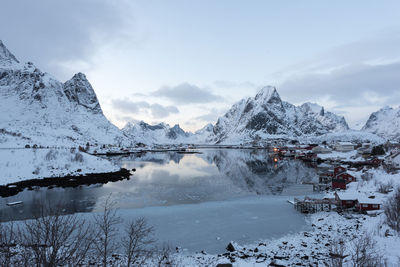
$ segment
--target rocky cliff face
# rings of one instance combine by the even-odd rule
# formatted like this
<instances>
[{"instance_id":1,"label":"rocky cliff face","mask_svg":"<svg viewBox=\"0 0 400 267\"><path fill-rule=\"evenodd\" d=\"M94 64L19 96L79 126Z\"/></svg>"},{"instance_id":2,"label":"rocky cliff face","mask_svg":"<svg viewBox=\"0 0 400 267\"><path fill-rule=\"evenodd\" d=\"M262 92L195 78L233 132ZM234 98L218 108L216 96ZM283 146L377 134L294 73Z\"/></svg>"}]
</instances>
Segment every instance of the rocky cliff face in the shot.
<instances>
[{"instance_id":1,"label":"rocky cliff face","mask_svg":"<svg viewBox=\"0 0 400 267\"><path fill-rule=\"evenodd\" d=\"M32 63L21 64L0 40L0 128L2 132L0 136L0 146L18 146L26 144L36 144L46 146L73 146L87 143L114 144L128 141L121 131L107 120L103 114L95 92L83 73L78 73L70 80L63 84L47 73L41 71Z\"/></svg>"},{"instance_id":2,"label":"rocky cliff face","mask_svg":"<svg viewBox=\"0 0 400 267\"><path fill-rule=\"evenodd\" d=\"M274 87L266 86L253 98L244 99L233 105L232 107L223 117L219 118L214 128L215 141L220 142L232 140L250 140L258 137L263 138L283 136L319 135L335 131L347 130L348 126L344 118L329 112L325 112L323 108L314 104L306 103L299 107L284 101L282 101L277 91Z\"/></svg>"},{"instance_id":3,"label":"rocky cliff face","mask_svg":"<svg viewBox=\"0 0 400 267\"><path fill-rule=\"evenodd\" d=\"M400 107L396 108L389 107L385 107L371 114L365 125L363 126L362 130L368 132L378 135L386 139L396 141L400 141Z\"/></svg>"}]
</instances>

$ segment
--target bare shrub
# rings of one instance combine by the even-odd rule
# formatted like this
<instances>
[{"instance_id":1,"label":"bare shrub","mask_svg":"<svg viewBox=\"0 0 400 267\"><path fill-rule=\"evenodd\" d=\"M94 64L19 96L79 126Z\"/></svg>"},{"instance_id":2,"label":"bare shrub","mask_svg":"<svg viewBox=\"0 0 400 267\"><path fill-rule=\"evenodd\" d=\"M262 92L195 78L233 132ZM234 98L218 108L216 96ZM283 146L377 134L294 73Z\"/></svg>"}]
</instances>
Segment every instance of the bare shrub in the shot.
<instances>
[{"instance_id":1,"label":"bare shrub","mask_svg":"<svg viewBox=\"0 0 400 267\"><path fill-rule=\"evenodd\" d=\"M156 241L152 237L154 231L153 227L147 225L147 221L143 217L131 222L127 226L125 230L126 237L122 239L122 244L124 248L127 259L127 267L130 267L131 265L138 266L142 266L146 261L152 257L154 250L150 245Z\"/></svg>"},{"instance_id":2,"label":"bare shrub","mask_svg":"<svg viewBox=\"0 0 400 267\"><path fill-rule=\"evenodd\" d=\"M386 204L384 209L386 217L386 221L389 226L393 229L398 232L400 232L400 188L399 186L393 196L389 198Z\"/></svg>"},{"instance_id":3,"label":"bare shrub","mask_svg":"<svg viewBox=\"0 0 400 267\"><path fill-rule=\"evenodd\" d=\"M392 182L387 182L389 183L380 183L378 187L378 192L383 194L387 194L392 191L393 187L393 186Z\"/></svg>"},{"instance_id":4,"label":"bare shrub","mask_svg":"<svg viewBox=\"0 0 400 267\"><path fill-rule=\"evenodd\" d=\"M364 181L368 181L372 180L373 176L373 174L369 172L366 172L361 175L361 179Z\"/></svg>"},{"instance_id":5,"label":"bare shrub","mask_svg":"<svg viewBox=\"0 0 400 267\"><path fill-rule=\"evenodd\" d=\"M78 266L83 264L91 247L92 241L92 234L90 229L85 220L79 219L74 215L64 215L60 213L61 205L57 205L53 208L48 205L42 205L38 212L33 220L28 220L24 222L19 230L19 236L20 243L23 248L23 257L25 264L32 265L32 261L38 266Z\"/></svg>"},{"instance_id":6,"label":"bare shrub","mask_svg":"<svg viewBox=\"0 0 400 267\"><path fill-rule=\"evenodd\" d=\"M350 257L351 265L355 267L376 267L385 266L385 262L383 257L379 251L377 245L377 241L373 240L371 236L365 233L351 243L350 252L351 250Z\"/></svg>"},{"instance_id":7,"label":"bare shrub","mask_svg":"<svg viewBox=\"0 0 400 267\"><path fill-rule=\"evenodd\" d=\"M81 162L81 164L84 160L83 155L80 153L76 153L72 159L73 162Z\"/></svg>"},{"instance_id":8,"label":"bare shrub","mask_svg":"<svg viewBox=\"0 0 400 267\"><path fill-rule=\"evenodd\" d=\"M349 256L347 255L345 255L346 246L345 245L345 241L341 238L337 238L339 239L335 240L331 243L329 255L330 257L330 261L328 264L328 266L333 267L340 267L344 266L344 259Z\"/></svg>"},{"instance_id":9,"label":"bare shrub","mask_svg":"<svg viewBox=\"0 0 400 267\"><path fill-rule=\"evenodd\" d=\"M96 228L96 232L94 244L95 253L101 260L103 266L106 267L109 258L111 254L117 250L117 246L115 242L115 238L118 232L118 228L117 225L121 223L121 218L117 214L117 210L113 208L115 208L115 203L111 201L111 194L106 200L103 211L102 213L94 215L95 226Z\"/></svg>"},{"instance_id":10,"label":"bare shrub","mask_svg":"<svg viewBox=\"0 0 400 267\"><path fill-rule=\"evenodd\" d=\"M50 150L46 153L45 158L46 161L55 160L57 157L57 151L54 151L53 149L51 150Z\"/></svg>"},{"instance_id":11,"label":"bare shrub","mask_svg":"<svg viewBox=\"0 0 400 267\"><path fill-rule=\"evenodd\" d=\"M158 250L155 259L156 260L155 265L159 267L165 267L178 266L178 263L173 259L172 254L171 248L168 244L164 243Z\"/></svg>"},{"instance_id":12,"label":"bare shrub","mask_svg":"<svg viewBox=\"0 0 400 267\"><path fill-rule=\"evenodd\" d=\"M14 224L13 222L9 222L11 223L0 224L0 265L6 267L10 266L14 266L15 259L16 253L14 248L16 247L16 233L15 229Z\"/></svg>"}]
</instances>

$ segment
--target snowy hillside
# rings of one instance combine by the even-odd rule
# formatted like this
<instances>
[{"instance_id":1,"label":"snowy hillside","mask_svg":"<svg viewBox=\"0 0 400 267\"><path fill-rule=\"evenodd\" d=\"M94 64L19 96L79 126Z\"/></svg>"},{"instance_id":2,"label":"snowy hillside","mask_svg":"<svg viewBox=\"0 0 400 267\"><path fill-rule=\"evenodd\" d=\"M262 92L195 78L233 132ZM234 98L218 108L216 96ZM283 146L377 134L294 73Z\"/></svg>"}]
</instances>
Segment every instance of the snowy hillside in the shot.
<instances>
[{"instance_id":1,"label":"snowy hillside","mask_svg":"<svg viewBox=\"0 0 400 267\"><path fill-rule=\"evenodd\" d=\"M307 103L299 107L287 102L282 101L278 93L274 87L266 86L253 98L243 99L234 105L223 117L219 118L214 128L215 142L235 142L250 139L265 138L283 136L320 135L332 132L342 131L349 129L345 119L330 112L325 112L324 108L315 104Z\"/></svg>"},{"instance_id":2,"label":"snowy hillside","mask_svg":"<svg viewBox=\"0 0 400 267\"><path fill-rule=\"evenodd\" d=\"M376 134L386 139L400 141L400 107L396 108L389 107L385 107L371 114L365 125L363 126L362 130L368 132Z\"/></svg>"},{"instance_id":3,"label":"snowy hillside","mask_svg":"<svg viewBox=\"0 0 400 267\"><path fill-rule=\"evenodd\" d=\"M83 73L78 73L65 83L61 83L49 74L41 71L35 67L33 63L21 64L0 40L0 147L20 147L27 144L31 145L35 144L45 146L74 146L87 143L110 144L119 144L128 141L121 131L107 120L102 111L94 90Z\"/></svg>"}]
</instances>

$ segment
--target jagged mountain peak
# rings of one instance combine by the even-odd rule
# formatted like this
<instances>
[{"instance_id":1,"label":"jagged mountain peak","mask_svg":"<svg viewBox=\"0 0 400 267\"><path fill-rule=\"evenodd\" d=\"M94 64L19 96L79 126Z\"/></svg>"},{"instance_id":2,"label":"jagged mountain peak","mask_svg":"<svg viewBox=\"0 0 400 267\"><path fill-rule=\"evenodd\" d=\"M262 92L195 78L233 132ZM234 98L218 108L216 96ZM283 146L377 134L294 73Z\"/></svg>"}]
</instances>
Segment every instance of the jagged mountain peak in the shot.
<instances>
[{"instance_id":1,"label":"jagged mountain peak","mask_svg":"<svg viewBox=\"0 0 400 267\"><path fill-rule=\"evenodd\" d=\"M62 145L73 146L86 143L111 144L129 142L116 126L110 123L103 114L94 91L84 74L78 73L70 80L64 83L57 80L49 74L41 71L30 62L21 65L1 41L0 46L0 85L1 89L0 106L0 129L5 129L10 132L23 136L17 140L12 140L0 132L0 147L8 142L18 142L18 145L24 145L28 142L44 145Z\"/></svg>"},{"instance_id":2,"label":"jagged mountain peak","mask_svg":"<svg viewBox=\"0 0 400 267\"><path fill-rule=\"evenodd\" d=\"M79 72L80 73L75 74L72 78L64 83L63 86L64 93L71 102L75 102L80 105L88 109L94 113L102 113L102 111L96 95L91 85L83 73Z\"/></svg>"},{"instance_id":3,"label":"jagged mountain peak","mask_svg":"<svg viewBox=\"0 0 400 267\"><path fill-rule=\"evenodd\" d=\"M265 103L280 102L281 100L281 99L275 87L271 86L265 86L257 93L254 99L257 101L261 101Z\"/></svg>"},{"instance_id":4,"label":"jagged mountain peak","mask_svg":"<svg viewBox=\"0 0 400 267\"><path fill-rule=\"evenodd\" d=\"M19 62L15 56L11 53L1 40L0 41L0 64L5 65L3 64L8 64L19 63Z\"/></svg>"},{"instance_id":5,"label":"jagged mountain peak","mask_svg":"<svg viewBox=\"0 0 400 267\"><path fill-rule=\"evenodd\" d=\"M335 132L343 130L348 130L348 126L344 118L336 115L330 112L325 112L324 108L318 105L310 103L306 103L299 107L287 102L282 101L275 87L268 86L260 90L254 98L243 99L232 106L232 107L224 116L219 118L213 130L216 142L222 142L228 140L250 140L253 138L275 136L283 136L320 135L331 132Z\"/></svg>"}]
</instances>

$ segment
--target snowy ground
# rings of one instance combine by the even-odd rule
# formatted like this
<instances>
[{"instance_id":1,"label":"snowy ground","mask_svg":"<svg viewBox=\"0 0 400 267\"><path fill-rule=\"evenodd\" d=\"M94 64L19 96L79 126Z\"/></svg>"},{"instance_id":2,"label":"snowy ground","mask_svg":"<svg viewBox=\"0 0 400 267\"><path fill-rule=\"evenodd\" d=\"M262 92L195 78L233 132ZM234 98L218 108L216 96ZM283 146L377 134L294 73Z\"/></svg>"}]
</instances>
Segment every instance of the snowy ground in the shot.
<instances>
[{"instance_id":1,"label":"snowy ground","mask_svg":"<svg viewBox=\"0 0 400 267\"><path fill-rule=\"evenodd\" d=\"M82 174L91 173L110 172L119 170L119 167L114 165L107 160L74 150L66 149L0 149L0 171L1 169L0 184L4 185L24 180L48 177L57 177L64 176L68 174L74 174L78 175Z\"/></svg>"},{"instance_id":2,"label":"snowy ground","mask_svg":"<svg viewBox=\"0 0 400 267\"><path fill-rule=\"evenodd\" d=\"M329 266L331 249L336 243L343 239L345 246L344 255L351 255L356 244L365 233L369 234L376 243L374 251L382 255L386 261L387 266L400 266L400 235L386 225L384 212L376 216L371 216L350 212L340 214L333 212L321 212L307 216L309 223L312 227L311 231L303 232L296 234L290 234L281 238L263 241L256 244L240 245L234 242L235 251L217 255L204 254L200 253L193 255L177 254L178 259L185 266L202 266L220 263L231 263L235 266L264 266L268 264L277 264L274 266ZM346 193L368 196L375 196L376 200L386 203L387 198L394 192L383 194L376 191L381 184L390 184L395 188L400 187L400 174L388 175L382 169L370 170L372 179L368 181L360 181L360 172L357 176L358 182L350 183ZM344 259L344 266L351 266L350 256Z\"/></svg>"}]
</instances>

